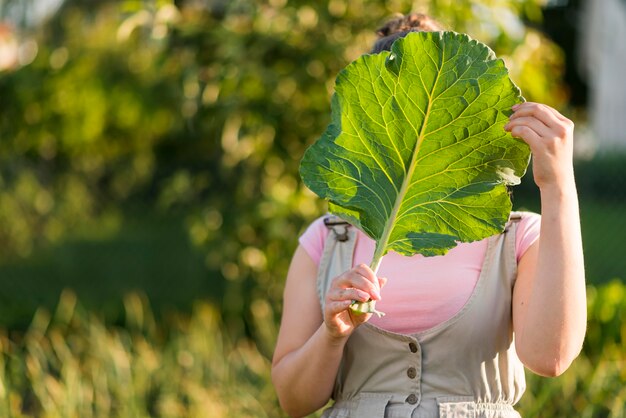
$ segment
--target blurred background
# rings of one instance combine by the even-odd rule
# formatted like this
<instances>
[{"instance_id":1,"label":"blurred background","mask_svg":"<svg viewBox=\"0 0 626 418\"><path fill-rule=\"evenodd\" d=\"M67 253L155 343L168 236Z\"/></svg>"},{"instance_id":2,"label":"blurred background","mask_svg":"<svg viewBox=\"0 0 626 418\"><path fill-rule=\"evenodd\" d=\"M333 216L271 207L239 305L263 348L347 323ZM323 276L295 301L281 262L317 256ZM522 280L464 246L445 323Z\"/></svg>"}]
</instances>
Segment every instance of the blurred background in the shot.
<instances>
[{"instance_id":1,"label":"blurred background","mask_svg":"<svg viewBox=\"0 0 626 418\"><path fill-rule=\"evenodd\" d=\"M487 43L504 60L526 99L551 104L576 122L576 162L589 289L589 332L582 356L563 376L552 380L529 376L529 388L519 407L524 416L626 417L626 326L621 320L626 310L626 130L623 125L626 114L626 0L389 0L0 0L0 417L282 417L268 374L281 311L282 289L291 254L304 227L327 208L299 182L298 167L303 151L326 128L335 75L348 63L369 50L378 27L395 12L426 11L449 27ZM538 194L530 172L514 191L516 209L539 210Z\"/></svg>"}]
</instances>

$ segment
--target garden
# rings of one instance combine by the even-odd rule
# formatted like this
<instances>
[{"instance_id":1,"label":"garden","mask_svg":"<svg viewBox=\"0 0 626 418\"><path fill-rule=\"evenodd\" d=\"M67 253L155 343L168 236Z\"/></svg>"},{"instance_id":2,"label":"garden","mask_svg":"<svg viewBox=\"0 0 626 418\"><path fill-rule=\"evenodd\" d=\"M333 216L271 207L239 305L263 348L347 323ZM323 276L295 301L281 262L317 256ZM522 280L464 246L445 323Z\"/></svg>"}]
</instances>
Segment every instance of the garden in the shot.
<instances>
[{"instance_id":1,"label":"garden","mask_svg":"<svg viewBox=\"0 0 626 418\"><path fill-rule=\"evenodd\" d=\"M336 0L232 0L66 1L50 2L48 13L36 13L38 0L0 2L0 276L0 416L60 418L81 417L283 417L270 380L270 364L277 333L285 275L298 238L310 221L326 212L328 206L303 184L298 171L303 153L328 126L334 80L339 71L370 48L377 27L394 12L427 11L452 28L484 41L504 60L526 99L548 103L585 128L586 108L568 77L571 51L551 40L545 0L420 1ZM626 218L626 153L579 154L575 164L580 203L588 294L589 325L583 352L568 371L558 378L539 378L528 373L528 390L517 408L525 417L626 417L626 325L622 320L626 312ZM514 209L539 211L538 192L529 172L513 190Z\"/></svg>"}]
</instances>

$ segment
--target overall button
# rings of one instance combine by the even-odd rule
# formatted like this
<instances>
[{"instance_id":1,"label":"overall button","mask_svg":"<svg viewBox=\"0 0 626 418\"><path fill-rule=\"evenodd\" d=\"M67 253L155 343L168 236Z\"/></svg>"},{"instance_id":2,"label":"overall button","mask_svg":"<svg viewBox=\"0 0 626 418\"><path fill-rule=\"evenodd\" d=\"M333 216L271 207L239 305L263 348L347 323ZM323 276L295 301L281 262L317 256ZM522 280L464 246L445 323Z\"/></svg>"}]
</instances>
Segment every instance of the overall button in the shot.
<instances>
[{"instance_id":1,"label":"overall button","mask_svg":"<svg viewBox=\"0 0 626 418\"><path fill-rule=\"evenodd\" d=\"M416 404L417 402L417 396L415 394L411 394L406 398L406 402L412 405Z\"/></svg>"},{"instance_id":2,"label":"overall button","mask_svg":"<svg viewBox=\"0 0 626 418\"><path fill-rule=\"evenodd\" d=\"M412 353L416 353L418 350L417 346L414 342L410 342L412 343L409 343L409 348Z\"/></svg>"},{"instance_id":3,"label":"overall button","mask_svg":"<svg viewBox=\"0 0 626 418\"><path fill-rule=\"evenodd\" d=\"M414 367L410 367L407 371L407 375L410 379L414 379L416 377L417 373L415 368Z\"/></svg>"}]
</instances>

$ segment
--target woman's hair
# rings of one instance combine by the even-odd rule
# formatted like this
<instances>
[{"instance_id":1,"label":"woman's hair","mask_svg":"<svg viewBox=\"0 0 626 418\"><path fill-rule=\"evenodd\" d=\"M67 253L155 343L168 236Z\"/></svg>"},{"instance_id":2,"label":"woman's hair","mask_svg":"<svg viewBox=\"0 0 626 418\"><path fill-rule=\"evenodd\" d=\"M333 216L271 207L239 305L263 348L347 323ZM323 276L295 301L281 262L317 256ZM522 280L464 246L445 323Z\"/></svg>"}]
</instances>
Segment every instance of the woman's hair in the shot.
<instances>
[{"instance_id":1,"label":"woman's hair","mask_svg":"<svg viewBox=\"0 0 626 418\"><path fill-rule=\"evenodd\" d=\"M406 15L398 15L387 22L380 28L376 32L379 37L371 51L373 53L378 53L382 51L389 51L394 41L399 38L405 36L411 32L431 32L444 30L443 26L438 22L432 18L424 14L418 13L413 13Z\"/></svg>"}]
</instances>

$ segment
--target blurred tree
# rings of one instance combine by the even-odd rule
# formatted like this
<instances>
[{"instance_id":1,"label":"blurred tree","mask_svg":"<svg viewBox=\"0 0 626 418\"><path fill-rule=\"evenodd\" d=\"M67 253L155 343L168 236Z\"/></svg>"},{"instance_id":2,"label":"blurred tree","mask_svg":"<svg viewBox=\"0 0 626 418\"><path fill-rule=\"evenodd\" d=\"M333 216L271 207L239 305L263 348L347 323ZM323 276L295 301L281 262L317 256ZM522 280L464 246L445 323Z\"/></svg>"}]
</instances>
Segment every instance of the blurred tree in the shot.
<instances>
[{"instance_id":1,"label":"blurred tree","mask_svg":"<svg viewBox=\"0 0 626 418\"><path fill-rule=\"evenodd\" d=\"M369 49L375 37L374 30L394 12L424 11L435 16L451 29L466 33L489 44L506 62L527 98L561 106L567 98L558 81L562 70L562 53L544 36L525 22L541 22L541 0L424 1L325 0L314 3L302 0L237 0L66 1L54 17L35 29L37 51L30 65L0 74L0 253L27 256L34 246L57 241L70 232L103 219L121 219L148 211L177 211L186 214L190 240L205 251L208 274L228 284L223 304L224 315L233 320L243 314L252 333L256 316L271 314L281 297L282 283L299 231L325 208L300 183L297 171L302 152L324 129L329 119L329 100L336 74L348 63Z\"/></svg>"}]
</instances>

